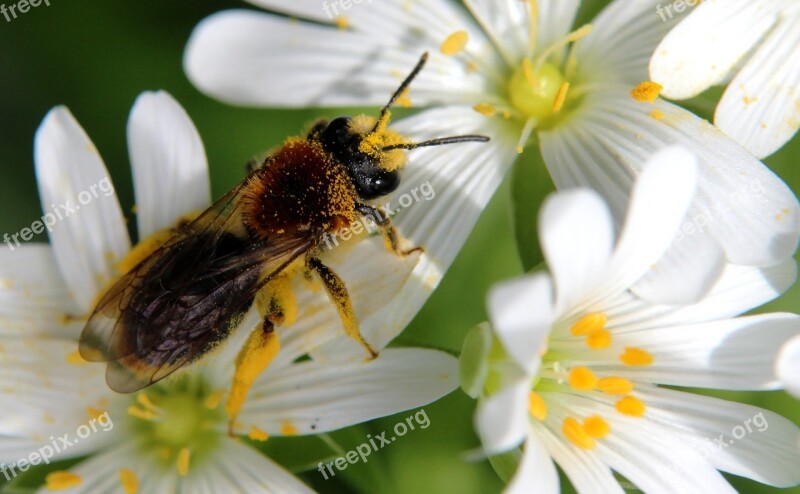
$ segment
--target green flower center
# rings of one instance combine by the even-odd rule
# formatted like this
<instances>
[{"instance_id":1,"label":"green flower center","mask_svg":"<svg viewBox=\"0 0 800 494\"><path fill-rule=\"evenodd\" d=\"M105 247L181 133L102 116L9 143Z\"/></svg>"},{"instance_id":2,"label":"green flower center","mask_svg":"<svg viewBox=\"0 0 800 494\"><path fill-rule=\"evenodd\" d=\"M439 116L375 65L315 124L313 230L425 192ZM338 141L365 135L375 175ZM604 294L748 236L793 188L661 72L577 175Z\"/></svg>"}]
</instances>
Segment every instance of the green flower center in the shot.
<instances>
[{"instance_id":1,"label":"green flower center","mask_svg":"<svg viewBox=\"0 0 800 494\"><path fill-rule=\"evenodd\" d=\"M555 65L545 61L537 68L526 58L521 65L514 71L507 84L509 99L513 107L525 117L534 119L539 122L547 120L560 110L566 96L566 89L564 76Z\"/></svg>"}]
</instances>

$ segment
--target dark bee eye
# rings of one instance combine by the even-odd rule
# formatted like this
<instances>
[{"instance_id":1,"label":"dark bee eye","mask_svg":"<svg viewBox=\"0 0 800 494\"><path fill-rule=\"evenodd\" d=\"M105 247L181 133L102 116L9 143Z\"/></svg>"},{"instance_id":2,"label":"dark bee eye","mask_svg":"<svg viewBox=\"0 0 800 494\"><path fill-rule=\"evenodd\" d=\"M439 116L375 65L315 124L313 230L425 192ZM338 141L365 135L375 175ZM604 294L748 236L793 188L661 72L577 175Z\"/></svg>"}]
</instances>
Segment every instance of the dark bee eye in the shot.
<instances>
[{"instance_id":1,"label":"dark bee eye","mask_svg":"<svg viewBox=\"0 0 800 494\"><path fill-rule=\"evenodd\" d=\"M347 117L338 117L331 121L321 133L319 137L324 149L331 153L346 167L358 194L364 200L376 199L392 192L399 186L400 179L398 171L387 171L379 166L379 160L360 151L359 146L363 136L350 128L351 119Z\"/></svg>"}]
</instances>

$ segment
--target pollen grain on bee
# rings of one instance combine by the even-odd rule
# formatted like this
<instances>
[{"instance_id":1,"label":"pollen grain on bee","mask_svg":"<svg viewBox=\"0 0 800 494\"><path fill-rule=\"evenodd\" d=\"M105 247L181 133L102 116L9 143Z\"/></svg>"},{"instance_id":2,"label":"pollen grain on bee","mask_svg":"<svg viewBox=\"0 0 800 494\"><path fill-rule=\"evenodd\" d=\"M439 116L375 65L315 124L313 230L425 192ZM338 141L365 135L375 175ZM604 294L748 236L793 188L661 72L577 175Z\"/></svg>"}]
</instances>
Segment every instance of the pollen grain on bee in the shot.
<instances>
[{"instance_id":1,"label":"pollen grain on bee","mask_svg":"<svg viewBox=\"0 0 800 494\"><path fill-rule=\"evenodd\" d=\"M323 236L324 244L329 250L339 246L339 240L346 241L350 240L354 235L356 236L366 232L371 235L376 231L380 229L380 224L405 209L422 200L429 201L434 199L436 195L434 188L430 181L426 181L420 185L411 189L397 198L398 207L392 207L392 200L381 205L375 205L376 217L369 215L364 215L359 217L348 227L340 229L333 233L325 233Z\"/></svg>"}]
</instances>

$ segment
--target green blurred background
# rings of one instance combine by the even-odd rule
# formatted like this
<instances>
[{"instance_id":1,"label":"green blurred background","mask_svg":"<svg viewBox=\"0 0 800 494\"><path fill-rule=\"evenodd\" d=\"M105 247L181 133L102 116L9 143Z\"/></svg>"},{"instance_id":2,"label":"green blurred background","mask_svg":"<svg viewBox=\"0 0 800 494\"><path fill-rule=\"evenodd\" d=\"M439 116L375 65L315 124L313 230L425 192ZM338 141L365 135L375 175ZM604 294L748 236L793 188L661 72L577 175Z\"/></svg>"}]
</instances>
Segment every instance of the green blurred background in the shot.
<instances>
[{"instance_id":1,"label":"green blurred background","mask_svg":"<svg viewBox=\"0 0 800 494\"><path fill-rule=\"evenodd\" d=\"M315 116L340 114L342 110L260 110L233 108L206 98L190 85L182 71L182 51L192 29L205 16L226 8L246 8L244 3L228 0L209 2L193 1L141 0L134 2L74 0L50 0L51 5L35 8L9 23L0 17L0 155L2 178L0 182L0 232L16 232L41 216L33 168L32 149L34 132L48 110L56 105L67 105L94 141L109 169L123 207L132 221L133 196L125 136L126 117L135 98L143 90L166 89L187 109L203 137L210 164L214 197L224 193L244 176L244 163L298 131ZM315 469L300 476L320 492L451 493L498 493L503 486L487 462L465 462L464 454L480 445L471 428L474 403L459 391L425 408L432 424L427 429L414 431L392 446L372 455L368 463L353 465L326 482ZM398 341L403 344L433 346L457 352L467 330L485 319L484 296L490 284L521 272L512 235L510 185L507 180L483 215L474 233L437 291ZM263 446L275 460L294 470L312 460L307 451L326 451L319 438L275 438ZM768 408L800 423L799 403L782 393L725 393L715 395ZM331 434L331 439L348 451L365 440L367 434L381 433L408 416L407 412ZM792 144L768 160L769 165L800 192L800 139L795 139ZM800 303L798 286L763 310L796 311ZM778 490L738 478L730 478L740 492L755 493L782 492L800 493L800 489ZM587 21L606 1L586 2L579 16ZM707 114L713 93L694 103ZM48 241L43 234L36 241Z\"/></svg>"}]
</instances>

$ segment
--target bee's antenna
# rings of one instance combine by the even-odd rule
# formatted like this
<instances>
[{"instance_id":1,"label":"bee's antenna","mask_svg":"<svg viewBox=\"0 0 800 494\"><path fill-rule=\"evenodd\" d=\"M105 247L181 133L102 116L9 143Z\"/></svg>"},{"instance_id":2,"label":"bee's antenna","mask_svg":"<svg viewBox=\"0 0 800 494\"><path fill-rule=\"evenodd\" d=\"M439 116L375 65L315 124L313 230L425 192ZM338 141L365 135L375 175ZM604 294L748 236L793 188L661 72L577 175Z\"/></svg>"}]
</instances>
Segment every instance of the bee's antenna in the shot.
<instances>
[{"instance_id":1,"label":"bee's antenna","mask_svg":"<svg viewBox=\"0 0 800 494\"><path fill-rule=\"evenodd\" d=\"M382 109L373 129L370 133L376 132L385 122L389 114L389 110L399 97L406 91L410 84L423 68L428 59L428 52L424 52L417 64L411 72L405 79L391 97L389 101Z\"/></svg>"},{"instance_id":2,"label":"bee's antenna","mask_svg":"<svg viewBox=\"0 0 800 494\"><path fill-rule=\"evenodd\" d=\"M491 139L485 136L477 135L463 135L459 136L455 136L433 139L426 141L415 143L403 143L390 145L382 148L382 151L389 151L397 149L404 149L409 150L423 147L443 145L467 142L487 142Z\"/></svg>"}]
</instances>

